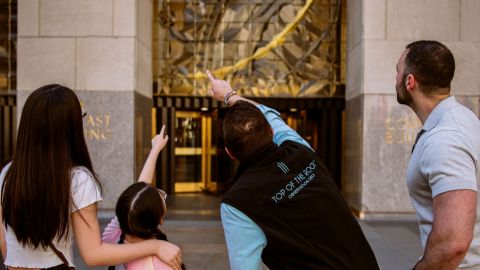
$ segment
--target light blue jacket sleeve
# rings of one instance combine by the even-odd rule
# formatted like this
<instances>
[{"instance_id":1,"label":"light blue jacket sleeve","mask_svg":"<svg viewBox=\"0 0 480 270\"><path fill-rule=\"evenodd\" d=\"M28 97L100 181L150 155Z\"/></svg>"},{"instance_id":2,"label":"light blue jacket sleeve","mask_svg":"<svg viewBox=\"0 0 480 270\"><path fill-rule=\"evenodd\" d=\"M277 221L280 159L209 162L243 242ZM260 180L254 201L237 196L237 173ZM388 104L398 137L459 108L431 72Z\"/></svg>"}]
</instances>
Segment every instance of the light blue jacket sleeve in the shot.
<instances>
[{"instance_id":1,"label":"light blue jacket sleeve","mask_svg":"<svg viewBox=\"0 0 480 270\"><path fill-rule=\"evenodd\" d=\"M312 149L310 145L294 130L285 123L281 117L279 112L274 109L268 107L264 105L259 104L257 107L264 115L267 120L272 128L274 133L273 138L273 142L278 145L282 144L286 140L294 141L298 143L302 144Z\"/></svg>"},{"instance_id":2,"label":"light blue jacket sleeve","mask_svg":"<svg viewBox=\"0 0 480 270\"><path fill-rule=\"evenodd\" d=\"M225 203L221 203L221 218L228 250L231 270L263 270L262 263L261 254L267 243L265 235L258 225L253 222L252 220L239 210Z\"/></svg>"}]
</instances>

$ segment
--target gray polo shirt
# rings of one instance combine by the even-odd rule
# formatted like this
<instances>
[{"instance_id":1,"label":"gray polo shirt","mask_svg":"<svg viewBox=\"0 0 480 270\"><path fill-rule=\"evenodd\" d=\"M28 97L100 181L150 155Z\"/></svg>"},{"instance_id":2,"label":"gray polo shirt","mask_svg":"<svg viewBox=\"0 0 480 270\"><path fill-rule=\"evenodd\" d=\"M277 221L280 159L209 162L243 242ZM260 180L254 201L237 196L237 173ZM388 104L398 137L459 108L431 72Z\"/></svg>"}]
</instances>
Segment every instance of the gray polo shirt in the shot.
<instances>
[{"instance_id":1,"label":"gray polo shirt","mask_svg":"<svg viewBox=\"0 0 480 270\"><path fill-rule=\"evenodd\" d=\"M422 128L424 132L417 142L408 165L407 174L407 184L413 206L416 210L422 245L424 250L428 236L431 231L433 222L433 197L448 191L466 189L477 191L480 180L480 121L474 113L456 101L453 96L440 102L434 109L428 117ZM480 270L480 221L479 217L480 203L480 197L477 201L477 217L474 235L474 239L466 256L460 265L460 267L478 265Z\"/></svg>"}]
</instances>

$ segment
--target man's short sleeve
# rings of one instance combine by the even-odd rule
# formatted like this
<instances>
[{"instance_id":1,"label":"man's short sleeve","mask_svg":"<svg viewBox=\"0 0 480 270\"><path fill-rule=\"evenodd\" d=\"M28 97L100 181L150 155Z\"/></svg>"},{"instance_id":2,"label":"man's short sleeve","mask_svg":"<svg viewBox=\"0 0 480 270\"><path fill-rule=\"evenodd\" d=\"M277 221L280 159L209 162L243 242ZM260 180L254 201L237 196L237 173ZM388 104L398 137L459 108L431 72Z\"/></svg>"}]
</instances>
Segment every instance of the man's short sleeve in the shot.
<instances>
[{"instance_id":1,"label":"man's short sleeve","mask_svg":"<svg viewBox=\"0 0 480 270\"><path fill-rule=\"evenodd\" d=\"M466 189L477 191L475 163L476 158L472 147L469 143L468 139L459 132L448 130L436 132L430 135L425 141L420 162L421 172L428 181L432 191L432 197L448 191Z\"/></svg>"},{"instance_id":2,"label":"man's short sleeve","mask_svg":"<svg viewBox=\"0 0 480 270\"><path fill-rule=\"evenodd\" d=\"M99 188L91 173L85 168L81 167L75 168L72 172L72 197L73 203L72 208L72 212L74 212L102 200Z\"/></svg>"}]
</instances>

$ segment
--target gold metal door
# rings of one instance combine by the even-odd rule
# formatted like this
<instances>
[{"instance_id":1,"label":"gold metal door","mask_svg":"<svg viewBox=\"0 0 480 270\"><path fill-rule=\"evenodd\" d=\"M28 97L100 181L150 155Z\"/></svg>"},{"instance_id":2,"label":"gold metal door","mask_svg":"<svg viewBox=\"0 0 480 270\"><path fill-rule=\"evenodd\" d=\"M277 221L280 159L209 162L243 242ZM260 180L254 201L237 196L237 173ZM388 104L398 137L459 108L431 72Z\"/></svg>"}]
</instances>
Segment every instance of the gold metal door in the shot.
<instances>
[{"instance_id":1,"label":"gold metal door","mask_svg":"<svg viewBox=\"0 0 480 270\"><path fill-rule=\"evenodd\" d=\"M175 117L175 173L174 177L175 185L175 192L195 192L206 191L215 192L217 188L216 182L212 181L212 157L217 154L216 146L212 146L212 116L207 113L194 112L190 111L177 111Z\"/></svg>"}]
</instances>

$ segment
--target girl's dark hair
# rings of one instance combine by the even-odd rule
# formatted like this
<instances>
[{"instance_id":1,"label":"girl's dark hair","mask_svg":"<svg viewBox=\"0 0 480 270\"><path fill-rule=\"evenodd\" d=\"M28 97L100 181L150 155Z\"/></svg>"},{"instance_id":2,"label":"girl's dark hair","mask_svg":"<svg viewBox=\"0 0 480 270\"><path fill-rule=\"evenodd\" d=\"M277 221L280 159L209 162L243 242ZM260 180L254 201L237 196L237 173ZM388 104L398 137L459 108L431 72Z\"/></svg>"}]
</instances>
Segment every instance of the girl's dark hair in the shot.
<instances>
[{"instance_id":1,"label":"girl's dark hair","mask_svg":"<svg viewBox=\"0 0 480 270\"><path fill-rule=\"evenodd\" d=\"M164 204L157 190L150 185L144 182L138 182L128 187L120 196L116 205L116 215L123 233L139 237L143 239L158 238L161 231L158 229L161 219L165 212Z\"/></svg>"},{"instance_id":2,"label":"girl's dark hair","mask_svg":"<svg viewBox=\"0 0 480 270\"><path fill-rule=\"evenodd\" d=\"M224 139L225 145L235 158L240 161L246 160L251 155L264 146L272 142L273 136L270 125L261 111L251 103L243 101L237 101L228 111L224 119L223 128Z\"/></svg>"},{"instance_id":3,"label":"girl's dark hair","mask_svg":"<svg viewBox=\"0 0 480 270\"><path fill-rule=\"evenodd\" d=\"M54 84L41 87L30 94L26 101L22 112L19 126L16 146L12 161L2 186L2 198L1 203L4 223L11 227L20 243L30 245L35 248L41 245L45 249L57 235L60 239L68 236L69 221L71 210L71 169L76 166L85 166L92 174L97 184L101 187L95 175L84 138L81 107L78 98L72 90L66 87Z\"/></svg>"},{"instance_id":4,"label":"girl's dark hair","mask_svg":"<svg viewBox=\"0 0 480 270\"><path fill-rule=\"evenodd\" d=\"M144 239L149 239L154 238L160 240L168 241L166 236L158 227L163 216L166 210L165 205L156 188L144 182L138 182L129 186L120 196L116 205L116 215L118 219L122 233L119 243L123 243L126 234L132 235ZM187 269L183 263L181 266L182 270ZM107 269L111 270L115 269L115 266L111 266Z\"/></svg>"}]
</instances>

